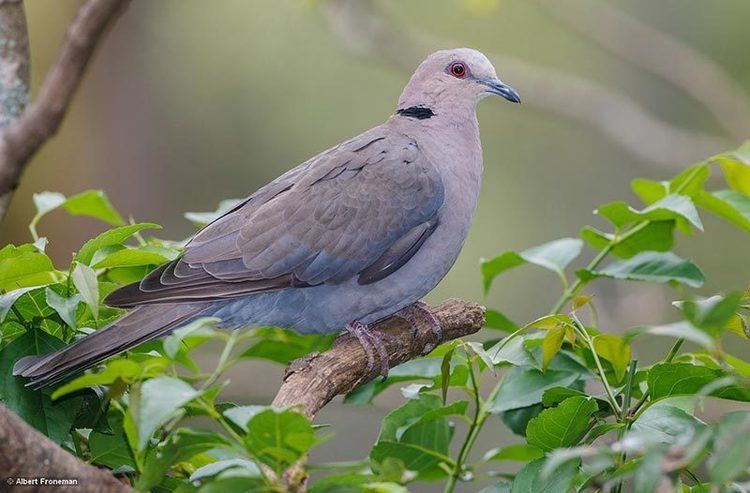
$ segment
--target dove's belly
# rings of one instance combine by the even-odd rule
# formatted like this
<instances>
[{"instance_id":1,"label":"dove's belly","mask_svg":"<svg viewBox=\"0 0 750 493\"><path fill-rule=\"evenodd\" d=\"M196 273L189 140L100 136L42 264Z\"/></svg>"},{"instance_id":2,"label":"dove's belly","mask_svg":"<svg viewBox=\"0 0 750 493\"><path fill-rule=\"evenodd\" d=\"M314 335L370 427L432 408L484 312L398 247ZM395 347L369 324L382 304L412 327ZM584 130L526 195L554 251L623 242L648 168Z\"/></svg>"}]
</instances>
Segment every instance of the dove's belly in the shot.
<instances>
[{"instance_id":1,"label":"dove's belly","mask_svg":"<svg viewBox=\"0 0 750 493\"><path fill-rule=\"evenodd\" d=\"M478 187L469 187L459 181L446 188L446 202L440 213L439 226L412 258L398 270L389 276L372 284L360 285L355 278L337 285L323 285L305 288L293 288L250 296L216 304L207 314L221 318L225 327L247 327L272 325L290 328L302 333L329 333L341 331L347 323L355 320L365 323L371 323L391 315L407 305L419 300L432 290L451 268L459 254L470 227L478 196ZM469 192L472 188L477 190L476 195Z\"/></svg>"}]
</instances>

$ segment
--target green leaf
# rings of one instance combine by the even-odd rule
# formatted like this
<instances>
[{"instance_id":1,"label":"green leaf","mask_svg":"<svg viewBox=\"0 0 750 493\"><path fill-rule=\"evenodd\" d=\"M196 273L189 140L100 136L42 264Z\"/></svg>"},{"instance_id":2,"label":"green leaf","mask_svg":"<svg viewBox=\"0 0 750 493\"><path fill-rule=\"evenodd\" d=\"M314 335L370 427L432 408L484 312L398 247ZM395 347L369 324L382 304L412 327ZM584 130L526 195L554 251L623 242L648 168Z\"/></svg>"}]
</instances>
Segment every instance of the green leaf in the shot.
<instances>
[{"instance_id":1,"label":"green leaf","mask_svg":"<svg viewBox=\"0 0 750 493\"><path fill-rule=\"evenodd\" d=\"M521 443L493 449L485 453L481 462L498 461L511 461L526 462L543 457L544 453L540 448L527 444Z\"/></svg>"},{"instance_id":2,"label":"green leaf","mask_svg":"<svg viewBox=\"0 0 750 493\"><path fill-rule=\"evenodd\" d=\"M562 276L565 268L580 254L583 244L582 240L571 238L564 238L530 248L519 253L508 251L490 260L481 259L481 269L484 281L485 294L489 289L495 277L507 270L523 264L527 262L540 266L557 273Z\"/></svg>"},{"instance_id":3,"label":"green leaf","mask_svg":"<svg viewBox=\"0 0 750 493\"><path fill-rule=\"evenodd\" d=\"M579 460L574 460L568 461L556 469L555 473L543 478L541 473L544 463L544 459L537 459L529 463L521 469L515 478L512 484L511 493L558 493L567 492L569 487L578 471Z\"/></svg>"},{"instance_id":4,"label":"green leaf","mask_svg":"<svg viewBox=\"0 0 750 493\"><path fill-rule=\"evenodd\" d=\"M89 190L70 197L61 206L70 214L76 216L85 216L95 218L116 226L123 225L124 222L122 218L112 205L105 193L99 190Z\"/></svg>"},{"instance_id":5,"label":"green leaf","mask_svg":"<svg viewBox=\"0 0 750 493\"><path fill-rule=\"evenodd\" d=\"M710 167L704 162L692 166L684 170L669 182L669 189L670 193L680 193L692 197L701 192L710 175Z\"/></svg>"},{"instance_id":6,"label":"green leaf","mask_svg":"<svg viewBox=\"0 0 750 493\"><path fill-rule=\"evenodd\" d=\"M137 376L141 374L142 368L138 363L130 359L124 359L120 358L109 361L104 370L97 372L84 374L63 385L56 389L52 396L53 399L57 399L63 396L84 388L92 387L100 385L109 385L119 379L127 382L131 381Z\"/></svg>"},{"instance_id":7,"label":"green leaf","mask_svg":"<svg viewBox=\"0 0 750 493\"><path fill-rule=\"evenodd\" d=\"M566 328L557 326L547 331L542 343L542 369L546 370L551 361L557 354L561 348L566 332Z\"/></svg>"},{"instance_id":8,"label":"green leaf","mask_svg":"<svg viewBox=\"0 0 750 493\"><path fill-rule=\"evenodd\" d=\"M622 382L628 369L631 357L631 347L620 337L610 334L599 334L593 338L594 348L597 354L609 362L612 366L615 376L617 382Z\"/></svg>"},{"instance_id":9,"label":"green leaf","mask_svg":"<svg viewBox=\"0 0 750 493\"><path fill-rule=\"evenodd\" d=\"M704 281L704 276L698 267L690 261L681 258L670 252L643 252L629 259L616 261L601 269L592 272L578 271L579 275L585 278L598 277L606 277L615 279L661 283L665 283L673 281L693 287L700 287Z\"/></svg>"},{"instance_id":10,"label":"green leaf","mask_svg":"<svg viewBox=\"0 0 750 493\"><path fill-rule=\"evenodd\" d=\"M96 320L99 314L99 287L96 272L90 267L81 263L76 263L75 267L72 273L72 279L74 284L84 301L91 311Z\"/></svg>"},{"instance_id":11,"label":"green leaf","mask_svg":"<svg viewBox=\"0 0 750 493\"><path fill-rule=\"evenodd\" d=\"M544 410L544 406L540 403L529 406L501 412L499 416L502 422L514 433L521 436L525 436L526 429L529 421Z\"/></svg>"},{"instance_id":12,"label":"green leaf","mask_svg":"<svg viewBox=\"0 0 750 493\"><path fill-rule=\"evenodd\" d=\"M136 248L125 248L114 252L108 255L94 264L94 268L104 268L127 267L143 266L148 265L160 265L170 260L163 255L146 249Z\"/></svg>"},{"instance_id":13,"label":"green leaf","mask_svg":"<svg viewBox=\"0 0 750 493\"><path fill-rule=\"evenodd\" d=\"M55 282L57 276L52 262L47 255L38 251L33 245L23 245L19 247L8 245L0 250L0 291L9 291L25 287L40 286Z\"/></svg>"},{"instance_id":14,"label":"green leaf","mask_svg":"<svg viewBox=\"0 0 750 493\"><path fill-rule=\"evenodd\" d=\"M505 363L509 363L514 366L535 366L535 362L531 356L530 352L525 347L523 337L516 336L511 338L510 340L504 339L486 351L492 359L494 365L499 365Z\"/></svg>"},{"instance_id":15,"label":"green leaf","mask_svg":"<svg viewBox=\"0 0 750 493\"><path fill-rule=\"evenodd\" d=\"M646 444L659 442L686 446L695 437L698 430L702 429L705 425L694 417L678 407L666 404L658 403L647 408L633 423L629 436L640 437Z\"/></svg>"},{"instance_id":16,"label":"green leaf","mask_svg":"<svg viewBox=\"0 0 750 493\"><path fill-rule=\"evenodd\" d=\"M724 414L716 429L712 453L708 461L708 470L709 476L713 482L722 483L733 480L745 472L750 464L750 441L747 437L750 433L750 414L745 410Z\"/></svg>"},{"instance_id":17,"label":"green leaf","mask_svg":"<svg viewBox=\"0 0 750 493\"><path fill-rule=\"evenodd\" d=\"M665 182L659 182L638 178L631 181L631 188L636 195L647 205L655 202L667 195L668 193L669 184Z\"/></svg>"},{"instance_id":18,"label":"green leaf","mask_svg":"<svg viewBox=\"0 0 750 493\"><path fill-rule=\"evenodd\" d=\"M248 431L244 438L246 447L250 453L279 473L283 471L309 451L316 442L315 431L305 416L295 410L285 409L269 408L254 415L248 422Z\"/></svg>"},{"instance_id":19,"label":"green leaf","mask_svg":"<svg viewBox=\"0 0 750 493\"><path fill-rule=\"evenodd\" d=\"M186 428L182 428L177 430L167 438L166 442L157 448L149 450L145 460L142 472L135 485L137 491L149 491L161 482L171 465L186 461L197 455L216 448L230 448L231 444L226 438L214 432L194 430Z\"/></svg>"},{"instance_id":20,"label":"green leaf","mask_svg":"<svg viewBox=\"0 0 750 493\"><path fill-rule=\"evenodd\" d=\"M596 402L593 398L579 397L570 397L556 407L544 410L537 416L529 421L526 431L527 441L532 445L546 451L561 447L568 447L576 444L586 431L591 417L598 409Z\"/></svg>"},{"instance_id":21,"label":"green leaf","mask_svg":"<svg viewBox=\"0 0 750 493\"><path fill-rule=\"evenodd\" d=\"M715 381L727 375L725 371L684 363L664 363L653 366L648 373L648 386L653 400L674 395L696 395L705 387ZM750 401L750 390L733 385L718 389L710 393L711 396L727 399L746 402Z\"/></svg>"},{"instance_id":22,"label":"green leaf","mask_svg":"<svg viewBox=\"0 0 750 493\"><path fill-rule=\"evenodd\" d=\"M184 215L185 218L192 222L197 226L202 227L208 224L231 210L241 203L248 199L227 199L221 201L218 205L216 210L212 212L186 212Z\"/></svg>"},{"instance_id":23,"label":"green leaf","mask_svg":"<svg viewBox=\"0 0 750 493\"><path fill-rule=\"evenodd\" d=\"M57 192L43 191L45 192L36 193L32 195L33 202L37 211L37 215L41 216L55 209L66 202L66 197L62 194Z\"/></svg>"},{"instance_id":24,"label":"green leaf","mask_svg":"<svg viewBox=\"0 0 750 493\"><path fill-rule=\"evenodd\" d=\"M4 321L8 313L17 300L23 295L28 292L36 289L40 289L40 287L33 286L35 287L28 287L14 290L4 294L0 294L0 322Z\"/></svg>"},{"instance_id":25,"label":"green leaf","mask_svg":"<svg viewBox=\"0 0 750 493\"><path fill-rule=\"evenodd\" d=\"M94 238L89 240L83 245L75 256L75 260L85 264L89 265L95 253L103 248L115 245L120 245L133 235L141 231L148 229L161 229L160 225L152 223L140 223L119 227L103 232Z\"/></svg>"},{"instance_id":26,"label":"green leaf","mask_svg":"<svg viewBox=\"0 0 750 493\"><path fill-rule=\"evenodd\" d=\"M239 474L245 476L261 478L261 472L256 464L245 459L227 459L211 463L201 467L192 473L189 479L192 482L199 482L209 478L215 477L226 471L231 471L232 474Z\"/></svg>"},{"instance_id":27,"label":"green leaf","mask_svg":"<svg viewBox=\"0 0 750 493\"><path fill-rule=\"evenodd\" d=\"M78 305L83 298L79 295L74 295L70 298L66 298L58 294L50 288L46 288L45 293L47 304L58 313L64 322L71 328L76 328L76 313Z\"/></svg>"},{"instance_id":28,"label":"green leaf","mask_svg":"<svg viewBox=\"0 0 750 493\"><path fill-rule=\"evenodd\" d=\"M631 330L626 333L626 337L629 341L643 334L647 334L677 338L683 338L709 349L713 349L715 346L713 339L704 332L694 326L688 322L682 321L674 323L658 326L647 326L641 327Z\"/></svg>"},{"instance_id":29,"label":"green leaf","mask_svg":"<svg viewBox=\"0 0 750 493\"><path fill-rule=\"evenodd\" d=\"M479 491L479 493L511 493L511 484L505 481L500 482L496 483L486 487Z\"/></svg>"},{"instance_id":30,"label":"green leaf","mask_svg":"<svg viewBox=\"0 0 750 493\"><path fill-rule=\"evenodd\" d=\"M23 356L46 354L64 346L63 342L41 330L36 329L28 331L11 342L0 351L0 401L18 416L52 440L59 444L65 440L74 421L82 400L79 396L67 398L53 403L50 397L51 389L33 390L25 386L25 379L12 374L13 365Z\"/></svg>"},{"instance_id":31,"label":"green leaf","mask_svg":"<svg viewBox=\"0 0 750 493\"><path fill-rule=\"evenodd\" d=\"M717 215L746 230L750 231L750 197L735 191L725 190L712 193L704 192L698 194L695 198L696 203L703 208Z\"/></svg>"},{"instance_id":32,"label":"green leaf","mask_svg":"<svg viewBox=\"0 0 750 493\"><path fill-rule=\"evenodd\" d=\"M567 372L549 370L543 373L537 369L517 368L512 368L507 373L494 400L486 403L488 412L495 413L526 407L534 404L541 403L544 392L553 387L570 385L578 379L578 374Z\"/></svg>"},{"instance_id":33,"label":"green leaf","mask_svg":"<svg viewBox=\"0 0 750 493\"><path fill-rule=\"evenodd\" d=\"M715 338L727 327L731 320L736 314L740 308L743 297L742 293L736 292L723 296L716 295L702 300L688 300L675 303L680 309L685 317L691 324Z\"/></svg>"},{"instance_id":34,"label":"green leaf","mask_svg":"<svg viewBox=\"0 0 750 493\"><path fill-rule=\"evenodd\" d=\"M111 428L111 433L105 433L98 431L92 431L89 435L89 449L91 453L91 462L113 469L119 468L125 466L135 469L136 465L130 449L128 446L123 427L123 416L120 412L114 411L110 411L108 420Z\"/></svg>"},{"instance_id":35,"label":"green leaf","mask_svg":"<svg viewBox=\"0 0 750 493\"><path fill-rule=\"evenodd\" d=\"M660 199L640 211L630 207L627 203L620 201L607 204L600 207L597 212L619 228L627 225L646 220L651 221L662 221L683 218L688 221L699 230L703 230L703 226L694 204L690 197L683 195L671 194Z\"/></svg>"},{"instance_id":36,"label":"green leaf","mask_svg":"<svg viewBox=\"0 0 750 493\"><path fill-rule=\"evenodd\" d=\"M675 226L675 220L652 221L647 226L623 240L618 241L610 253L621 258L630 258L641 252L648 251L669 251L674 245L673 231ZM593 248L599 250L606 248L615 237L615 235L602 232L590 226L585 226L580 233L581 238Z\"/></svg>"},{"instance_id":37,"label":"green leaf","mask_svg":"<svg viewBox=\"0 0 750 493\"><path fill-rule=\"evenodd\" d=\"M137 452L144 450L154 432L170 418L177 414L184 405L201 394L181 379L170 377L158 377L146 381L141 384L138 394L135 398L131 392L131 404L128 417L134 425Z\"/></svg>"},{"instance_id":38,"label":"green leaf","mask_svg":"<svg viewBox=\"0 0 750 493\"><path fill-rule=\"evenodd\" d=\"M249 405L247 406L240 406L232 407L224 411L223 414L231 421L240 428L247 432L249 420L257 414L267 409L267 406L257 405Z\"/></svg>"},{"instance_id":39,"label":"green leaf","mask_svg":"<svg viewBox=\"0 0 750 493\"><path fill-rule=\"evenodd\" d=\"M442 401L444 405L447 399L447 395L450 384L450 376L451 362L455 349L453 346L448 352L446 352L441 363L441 389Z\"/></svg>"},{"instance_id":40,"label":"green leaf","mask_svg":"<svg viewBox=\"0 0 750 493\"><path fill-rule=\"evenodd\" d=\"M287 364L296 359L315 351L321 352L327 350L331 345L335 336L309 335L303 335L287 329L277 328L262 328L253 332L260 340L252 345L239 356L243 358L255 358L268 360L283 364Z\"/></svg>"},{"instance_id":41,"label":"green leaf","mask_svg":"<svg viewBox=\"0 0 750 493\"><path fill-rule=\"evenodd\" d=\"M742 146L735 151L716 157L717 161L719 162L728 184L733 189L746 195L750 195L750 141L746 141Z\"/></svg>"},{"instance_id":42,"label":"green leaf","mask_svg":"<svg viewBox=\"0 0 750 493\"><path fill-rule=\"evenodd\" d=\"M463 401L446 406L442 406L440 397L429 394L422 394L419 399L409 401L387 415L382 424L378 440L370 455L371 459L377 463L382 463L389 457L401 460L406 469L418 472L422 478L431 477L440 477L446 475L439 467L439 463L451 460L447 458L452 431L445 417L452 414L460 414L465 412L467 403Z\"/></svg>"}]
</instances>

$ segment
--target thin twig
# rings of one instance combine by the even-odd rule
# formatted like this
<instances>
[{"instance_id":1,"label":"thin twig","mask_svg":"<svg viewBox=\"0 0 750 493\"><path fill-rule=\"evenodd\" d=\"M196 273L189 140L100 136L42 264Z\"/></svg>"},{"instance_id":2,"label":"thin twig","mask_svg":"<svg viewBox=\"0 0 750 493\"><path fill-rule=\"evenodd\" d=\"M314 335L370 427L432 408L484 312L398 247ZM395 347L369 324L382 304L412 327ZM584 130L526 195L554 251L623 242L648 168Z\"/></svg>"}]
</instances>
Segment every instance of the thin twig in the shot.
<instances>
[{"instance_id":1,"label":"thin twig","mask_svg":"<svg viewBox=\"0 0 750 493\"><path fill-rule=\"evenodd\" d=\"M128 0L88 0L81 7L69 26L64 39L59 49L56 61L48 73L36 99L26 109L19 118L6 126L0 139L0 221L4 216L26 165L46 140L56 132L65 114L94 51L107 28L130 1ZM16 5L22 9L19 2L12 1L0 3L0 5ZM9 69L0 65L0 74Z\"/></svg>"}]
</instances>

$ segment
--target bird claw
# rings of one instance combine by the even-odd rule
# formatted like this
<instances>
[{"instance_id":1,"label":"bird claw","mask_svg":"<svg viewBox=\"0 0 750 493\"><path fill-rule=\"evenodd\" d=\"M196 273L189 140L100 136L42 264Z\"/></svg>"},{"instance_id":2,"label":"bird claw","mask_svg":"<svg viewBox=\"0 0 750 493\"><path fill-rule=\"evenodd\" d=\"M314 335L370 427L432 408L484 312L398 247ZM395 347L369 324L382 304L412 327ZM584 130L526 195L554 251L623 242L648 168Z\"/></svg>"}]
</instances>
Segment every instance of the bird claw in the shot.
<instances>
[{"instance_id":1,"label":"bird claw","mask_svg":"<svg viewBox=\"0 0 750 493\"><path fill-rule=\"evenodd\" d=\"M424 302L418 301L405 307L395 314L405 320L410 324L412 331L412 341L416 340L417 330L418 332L420 318L426 318L436 339L436 344L442 340L442 328L439 322ZM430 349L425 348L424 352L427 353Z\"/></svg>"},{"instance_id":2,"label":"bird claw","mask_svg":"<svg viewBox=\"0 0 750 493\"><path fill-rule=\"evenodd\" d=\"M377 352L380 363L380 374L384 379L387 378L389 369L389 361L388 352L383 342L391 337L386 334L372 329L367 325L354 321L346 325L346 331L356 337L366 354L368 363L366 371L371 372L375 367L375 352Z\"/></svg>"}]
</instances>

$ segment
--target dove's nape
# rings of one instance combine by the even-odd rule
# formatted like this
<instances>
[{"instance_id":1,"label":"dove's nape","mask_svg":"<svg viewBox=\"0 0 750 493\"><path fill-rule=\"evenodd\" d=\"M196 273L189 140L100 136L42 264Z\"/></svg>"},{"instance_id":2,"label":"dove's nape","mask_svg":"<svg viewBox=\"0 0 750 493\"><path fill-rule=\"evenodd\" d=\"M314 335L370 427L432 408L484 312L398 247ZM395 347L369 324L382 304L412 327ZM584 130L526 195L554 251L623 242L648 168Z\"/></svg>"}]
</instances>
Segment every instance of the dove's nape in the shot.
<instances>
[{"instance_id":1,"label":"dove's nape","mask_svg":"<svg viewBox=\"0 0 750 493\"><path fill-rule=\"evenodd\" d=\"M368 354L378 354L382 369L388 370L387 357L369 328L372 323L394 314L413 319L415 303L432 290L454 264L469 230L481 184L482 154L474 105L491 93L519 103L519 94L499 80L491 63L480 53L467 48L432 53L417 69L401 95L395 113L386 122L324 152L284 174L196 234L181 257L158 268L141 281L113 292L106 301L113 306L133 309L120 320L50 355L25 358L14 366L14 373L30 378L30 384L41 385L57 381L138 344L163 335L198 317L216 316L226 328L273 325L290 328L302 333L334 333L346 327L356 330Z\"/></svg>"}]
</instances>

